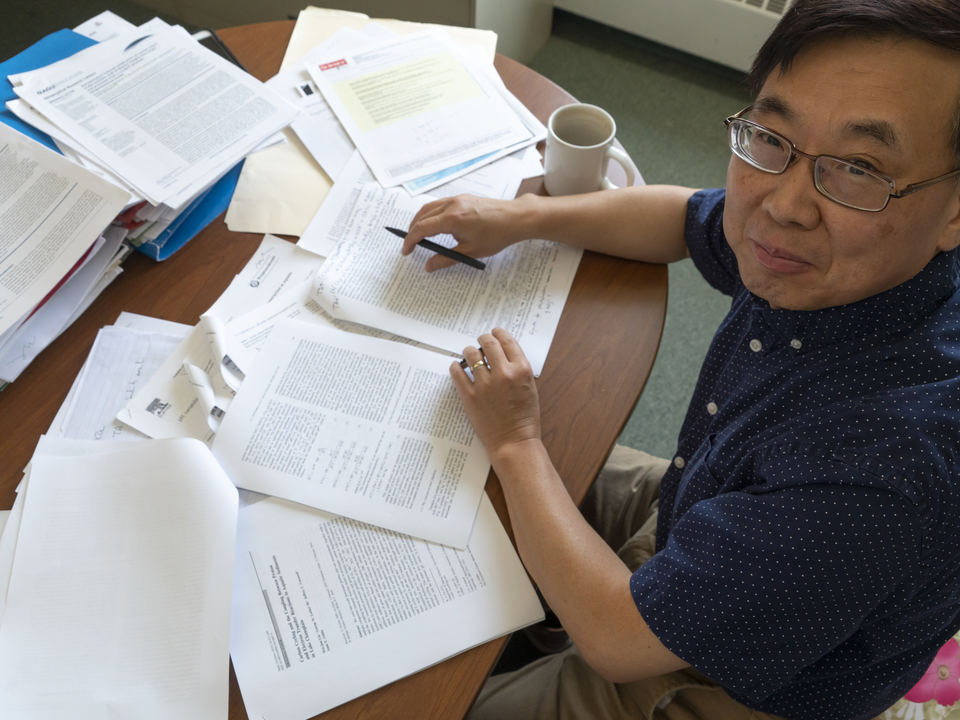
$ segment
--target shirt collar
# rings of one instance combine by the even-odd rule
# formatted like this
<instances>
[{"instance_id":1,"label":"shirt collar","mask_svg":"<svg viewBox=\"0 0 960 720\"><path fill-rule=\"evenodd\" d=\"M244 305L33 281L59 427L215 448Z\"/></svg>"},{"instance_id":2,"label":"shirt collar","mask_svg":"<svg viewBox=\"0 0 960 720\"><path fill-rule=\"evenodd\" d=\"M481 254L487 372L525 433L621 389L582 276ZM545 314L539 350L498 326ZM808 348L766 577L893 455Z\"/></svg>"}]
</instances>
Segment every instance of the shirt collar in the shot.
<instances>
[{"instance_id":1,"label":"shirt collar","mask_svg":"<svg viewBox=\"0 0 960 720\"><path fill-rule=\"evenodd\" d=\"M960 248L951 251L938 253L916 276L896 287L854 303L811 311L771 310L767 301L752 294L754 310L762 316L766 324L788 342L797 339L801 341L804 350L827 346L878 332L888 332L905 325L913 326L929 315L960 287Z\"/></svg>"}]
</instances>

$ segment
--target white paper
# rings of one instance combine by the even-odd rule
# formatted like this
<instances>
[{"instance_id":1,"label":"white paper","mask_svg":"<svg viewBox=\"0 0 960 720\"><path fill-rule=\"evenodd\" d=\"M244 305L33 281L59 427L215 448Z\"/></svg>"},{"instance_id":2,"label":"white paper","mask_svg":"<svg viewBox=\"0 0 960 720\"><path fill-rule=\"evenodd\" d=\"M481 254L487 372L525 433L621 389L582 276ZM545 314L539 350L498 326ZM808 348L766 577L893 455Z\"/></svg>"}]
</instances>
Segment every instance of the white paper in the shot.
<instances>
[{"instance_id":1,"label":"white paper","mask_svg":"<svg viewBox=\"0 0 960 720\"><path fill-rule=\"evenodd\" d=\"M257 354L265 343L279 318L288 318L367 336L410 345L452 357L461 357L382 330L334 319L314 299L313 281L307 281L244 316L234 319L219 330L228 354L241 371L252 366ZM208 318L202 315L201 321Z\"/></svg>"},{"instance_id":2,"label":"white paper","mask_svg":"<svg viewBox=\"0 0 960 720\"><path fill-rule=\"evenodd\" d=\"M539 151L534 145L525 149L523 154L524 172L523 179L528 179L542 176L544 172L542 161L542 157Z\"/></svg>"},{"instance_id":3,"label":"white paper","mask_svg":"<svg viewBox=\"0 0 960 720\"><path fill-rule=\"evenodd\" d=\"M176 209L183 206L269 136L286 126L299 113L252 77L200 45L188 35L173 28L154 25L148 30L137 29L71 56L69 66L45 74L41 84L24 74L22 85L14 89L18 95L72 137L102 163L119 174L154 205L164 203ZM113 50L105 59L103 48L109 46Z\"/></svg>"},{"instance_id":4,"label":"white paper","mask_svg":"<svg viewBox=\"0 0 960 720\"><path fill-rule=\"evenodd\" d=\"M324 201L297 242L297 246L324 257L329 256L342 238L360 192L366 184L376 180L358 151L354 151L346 165Z\"/></svg>"},{"instance_id":5,"label":"white paper","mask_svg":"<svg viewBox=\"0 0 960 720\"><path fill-rule=\"evenodd\" d=\"M0 333L6 332L39 303L74 266L96 241L101 232L124 206L128 194L0 122L0 177L3 181L0 191Z\"/></svg>"},{"instance_id":6,"label":"white paper","mask_svg":"<svg viewBox=\"0 0 960 720\"><path fill-rule=\"evenodd\" d=\"M284 130L290 144L247 158L226 216L226 223L231 231L269 233L301 236L332 186L331 180L292 131ZM281 66L282 71L296 64L307 52L342 28L349 27L362 31L372 23L367 16L359 13L308 7L300 12ZM472 28L443 27L461 45L482 44L488 62L492 63L495 55L496 33ZM418 32L426 27L440 27L393 20L378 20L391 31L400 34Z\"/></svg>"},{"instance_id":7,"label":"white paper","mask_svg":"<svg viewBox=\"0 0 960 720\"><path fill-rule=\"evenodd\" d=\"M158 333L176 336L182 340L193 330L191 326L123 311L112 327L131 329L149 333ZM85 369L84 365L72 384L71 388L46 433L50 438L57 438L62 437L63 429L67 414L79 389Z\"/></svg>"},{"instance_id":8,"label":"white paper","mask_svg":"<svg viewBox=\"0 0 960 720\"><path fill-rule=\"evenodd\" d=\"M222 423L212 450L236 486L291 500L390 529L459 548L465 548L489 470L489 459L469 424L448 374L451 359L412 347L286 319L278 320Z\"/></svg>"},{"instance_id":9,"label":"white paper","mask_svg":"<svg viewBox=\"0 0 960 720\"><path fill-rule=\"evenodd\" d=\"M202 369L188 362L184 362L182 368L188 382L193 389L199 404L199 412L205 416L209 429L214 432L218 431L220 423L233 397L224 395L218 396L213 379Z\"/></svg>"},{"instance_id":10,"label":"white paper","mask_svg":"<svg viewBox=\"0 0 960 720\"><path fill-rule=\"evenodd\" d=\"M304 720L482 643L542 619L543 611L529 580L488 499L484 495L468 549L458 551L272 498L246 508L240 513L231 631L231 656L249 717L276 720Z\"/></svg>"},{"instance_id":11,"label":"white paper","mask_svg":"<svg viewBox=\"0 0 960 720\"><path fill-rule=\"evenodd\" d=\"M208 417L183 367L185 362L201 369L213 382L217 396L228 397L234 392L224 381L219 371L220 361L214 357L210 344L202 327L198 324L132 399L117 415L117 419L152 438L194 438L210 444L215 434L208 423Z\"/></svg>"},{"instance_id":12,"label":"white paper","mask_svg":"<svg viewBox=\"0 0 960 720\"><path fill-rule=\"evenodd\" d=\"M258 249L220 297L203 315L213 315L226 324L236 317L242 316L263 305L304 282L313 278L324 260L286 240L270 235L265 235Z\"/></svg>"},{"instance_id":13,"label":"white paper","mask_svg":"<svg viewBox=\"0 0 960 720\"><path fill-rule=\"evenodd\" d=\"M28 472L20 485L12 508L7 518L4 529L0 536L0 626L1 628L5 613L8 590L14 560L28 484Z\"/></svg>"},{"instance_id":14,"label":"white paper","mask_svg":"<svg viewBox=\"0 0 960 720\"><path fill-rule=\"evenodd\" d=\"M306 68L380 183L388 188L532 139L532 134L485 75L458 49L444 32L428 31L369 46L358 52L328 55L324 60L312 60Z\"/></svg>"},{"instance_id":15,"label":"white paper","mask_svg":"<svg viewBox=\"0 0 960 720\"><path fill-rule=\"evenodd\" d=\"M76 142L55 125L51 123L39 113L22 100L17 99L6 102L7 109L20 119L51 137L64 156L131 195L125 206L128 207L142 202L143 198L136 194L136 190L117 175L100 163L95 160L83 149L75 147Z\"/></svg>"},{"instance_id":16,"label":"white paper","mask_svg":"<svg viewBox=\"0 0 960 720\"><path fill-rule=\"evenodd\" d=\"M492 64L496 55L497 34L492 31L466 27L410 22L392 19L381 19L371 20L367 15L356 12L308 6L298 14L297 21L282 62L281 68L288 67L306 54L309 50L341 28L348 27L364 32L372 24L376 24L397 35L411 34L432 28L442 30L450 35L457 44L464 48L480 46L486 61Z\"/></svg>"},{"instance_id":17,"label":"white paper","mask_svg":"<svg viewBox=\"0 0 960 720\"><path fill-rule=\"evenodd\" d=\"M298 246L325 257L329 256L343 237L361 192L367 184L376 181L359 152L355 151L337 179L323 203L298 241ZM466 194L501 199L513 199L523 179L522 167L515 153L451 181L446 181L430 191L430 196L421 198L418 202L417 207L436 198Z\"/></svg>"},{"instance_id":18,"label":"white paper","mask_svg":"<svg viewBox=\"0 0 960 720\"><path fill-rule=\"evenodd\" d=\"M430 198L452 197L463 194L500 199L514 199L523 180L525 166L521 158L525 150L520 150L457 178L443 183L429 190Z\"/></svg>"},{"instance_id":19,"label":"white paper","mask_svg":"<svg viewBox=\"0 0 960 720\"><path fill-rule=\"evenodd\" d=\"M226 324L214 315L205 314L200 317L200 323L211 347L214 358L219 361L219 368L221 376L228 386L235 392L242 382L244 375L241 364L237 362L237 350L233 348L230 335L226 329ZM211 385L210 390L214 391Z\"/></svg>"},{"instance_id":20,"label":"white paper","mask_svg":"<svg viewBox=\"0 0 960 720\"><path fill-rule=\"evenodd\" d=\"M532 240L510 246L498 254L484 259L488 267L482 271L459 263L436 273L427 273L423 267L431 252L418 246L409 257L399 255L399 239L384 227L407 228L416 211L428 198L410 198L403 190L384 190L373 182L364 187L340 243L325 261L317 276L317 302L335 318L381 328L453 353L475 344L478 336L498 326L509 330L520 343L536 375L540 375L583 251L543 240ZM449 236L437 236L432 240L450 246L455 241Z\"/></svg>"},{"instance_id":21,"label":"white paper","mask_svg":"<svg viewBox=\"0 0 960 720\"><path fill-rule=\"evenodd\" d=\"M0 637L0 717L61 718L136 717L145 720L167 720L174 717L220 720L227 715L229 614L238 496L205 447L195 441L89 444L121 451L71 457L35 456L31 464L29 494L24 507Z\"/></svg>"},{"instance_id":22,"label":"white paper","mask_svg":"<svg viewBox=\"0 0 960 720\"><path fill-rule=\"evenodd\" d=\"M0 377L11 382L51 343L68 327L77 310L93 292L100 279L107 273L120 247L123 237L110 232L108 241L101 235L102 243L85 264L74 274L22 325L0 351Z\"/></svg>"},{"instance_id":23,"label":"white paper","mask_svg":"<svg viewBox=\"0 0 960 720\"><path fill-rule=\"evenodd\" d=\"M498 90L501 96L529 131L530 137L513 145L450 168L403 183L403 187L409 192L414 195L426 192L438 197L449 196L449 192L438 193L433 191L439 186L470 174L475 174L483 167L508 156L514 156L531 151L539 158L539 154L534 144L546 139L546 128L506 87L492 63L475 63L477 70L483 72L492 85ZM508 197L514 198L515 191ZM527 177L534 177L538 174L534 174Z\"/></svg>"},{"instance_id":24,"label":"white paper","mask_svg":"<svg viewBox=\"0 0 960 720\"><path fill-rule=\"evenodd\" d=\"M62 436L66 438L98 441L143 440L146 436L115 420L117 414L134 396L182 341L182 336L145 332L117 327L106 327L100 330L79 376L79 383L63 423Z\"/></svg>"},{"instance_id":25,"label":"white paper","mask_svg":"<svg viewBox=\"0 0 960 720\"><path fill-rule=\"evenodd\" d=\"M84 35L99 42L103 42L135 28L135 26L109 10L107 10L73 28L74 32Z\"/></svg>"},{"instance_id":26,"label":"white paper","mask_svg":"<svg viewBox=\"0 0 960 720\"><path fill-rule=\"evenodd\" d=\"M354 150L354 145L327 102L312 80L304 63L324 54L357 50L373 41L370 36L350 28L343 28L309 52L300 63L280 72L265 84L277 94L301 110L302 115L290 125L305 146L334 182Z\"/></svg>"}]
</instances>

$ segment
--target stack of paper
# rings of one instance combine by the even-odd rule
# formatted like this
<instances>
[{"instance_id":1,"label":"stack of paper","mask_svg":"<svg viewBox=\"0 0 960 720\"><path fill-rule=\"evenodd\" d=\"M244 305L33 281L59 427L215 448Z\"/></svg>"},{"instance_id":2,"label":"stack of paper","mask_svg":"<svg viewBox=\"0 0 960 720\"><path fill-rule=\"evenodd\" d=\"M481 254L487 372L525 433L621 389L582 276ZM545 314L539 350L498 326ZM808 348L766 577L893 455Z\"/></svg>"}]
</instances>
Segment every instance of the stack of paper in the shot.
<instances>
[{"instance_id":1,"label":"stack of paper","mask_svg":"<svg viewBox=\"0 0 960 720\"><path fill-rule=\"evenodd\" d=\"M51 136L64 154L128 191L138 206L127 220L131 238L136 244L157 240L189 212L208 190L249 153L280 141L278 134L299 112L245 72L203 47L183 30L155 19L139 28L131 28L52 65L9 77L19 99L6 105L17 117Z\"/></svg>"},{"instance_id":2,"label":"stack of paper","mask_svg":"<svg viewBox=\"0 0 960 720\"><path fill-rule=\"evenodd\" d=\"M255 150L283 141L279 133L299 112L246 73L199 45L186 32L155 19L138 29L109 14L80 28L103 39L98 45L63 30L2 65L13 88L4 92L5 105L0 124L0 216L4 221L0 245L0 382L14 381L39 352L58 336L121 271L119 265L133 243L158 260L167 257L222 210L239 174L239 161ZM48 152L21 131L62 154Z\"/></svg>"},{"instance_id":3,"label":"stack of paper","mask_svg":"<svg viewBox=\"0 0 960 720\"><path fill-rule=\"evenodd\" d=\"M98 286L110 281L118 263L122 233L110 232L102 234L129 198L130 194L5 125L0 122L0 379L12 382L35 356L54 339L99 291Z\"/></svg>"},{"instance_id":4,"label":"stack of paper","mask_svg":"<svg viewBox=\"0 0 960 720\"><path fill-rule=\"evenodd\" d=\"M310 7L301 12L280 73L267 84L305 112L291 127L297 137L290 136L291 145L262 154L243 172L226 219L231 230L301 235L356 147L379 181L389 187L401 182L408 193L456 194L439 187L512 154L519 162L508 174L517 176L514 194L522 179L543 174L535 144L546 137L543 125L507 90L492 64L497 36L487 31L384 20L372 21L363 14Z\"/></svg>"},{"instance_id":5,"label":"stack of paper","mask_svg":"<svg viewBox=\"0 0 960 720\"><path fill-rule=\"evenodd\" d=\"M17 501L0 541L0 716L7 718L117 717L221 719L227 715L229 669L228 652L232 574L238 504L237 492L203 444L192 440L103 443L41 439L18 493Z\"/></svg>"}]
</instances>

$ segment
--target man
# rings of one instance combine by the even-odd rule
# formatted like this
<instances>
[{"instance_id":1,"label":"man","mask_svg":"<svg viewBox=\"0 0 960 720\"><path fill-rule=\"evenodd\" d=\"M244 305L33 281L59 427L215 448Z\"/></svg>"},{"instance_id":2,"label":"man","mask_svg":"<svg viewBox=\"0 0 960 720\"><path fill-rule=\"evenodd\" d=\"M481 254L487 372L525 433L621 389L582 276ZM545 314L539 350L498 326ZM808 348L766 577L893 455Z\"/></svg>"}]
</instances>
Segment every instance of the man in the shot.
<instances>
[{"instance_id":1,"label":"man","mask_svg":"<svg viewBox=\"0 0 960 720\"><path fill-rule=\"evenodd\" d=\"M514 338L499 328L463 352L469 365L488 359L472 378L454 364L452 380L502 482L521 558L577 647L487 683L475 710L476 717L567 717L868 719L887 708L914 685L944 642L960 628L960 174L960 11L952 0L798 0L761 50L748 81L757 97L753 105L727 121L732 154L725 192L651 186L565 198L524 197L509 203L458 197L426 205L411 227L403 253L424 237L449 231L466 254L484 257L526 237L546 238L632 259L666 263L690 256L709 282L734 298L709 351L672 462L659 464L637 454L634 470L617 450L585 504L592 528L571 502L540 441L537 394L530 368ZM656 553L643 556L656 523ZM426 268L446 267L447 259L433 257Z\"/></svg>"}]
</instances>

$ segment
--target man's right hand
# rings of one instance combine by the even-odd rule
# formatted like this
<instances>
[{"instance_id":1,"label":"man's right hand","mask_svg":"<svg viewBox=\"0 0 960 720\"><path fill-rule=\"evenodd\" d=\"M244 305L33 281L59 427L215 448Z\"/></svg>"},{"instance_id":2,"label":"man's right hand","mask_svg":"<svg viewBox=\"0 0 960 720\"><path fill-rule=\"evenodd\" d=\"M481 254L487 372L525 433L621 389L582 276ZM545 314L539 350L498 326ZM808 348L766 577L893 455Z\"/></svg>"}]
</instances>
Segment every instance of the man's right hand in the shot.
<instances>
[{"instance_id":1,"label":"man's right hand","mask_svg":"<svg viewBox=\"0 0 960 720\"><path fill-rule=\"evenodd\" d=\"M456 250L471 257L482 258L496 254L511 244L524 239L521 226L523 199L510 201L489 199L465 195L455 197L441 199L424 205L414 218L401 250L402 255L409 255L420 240L442 234L451 234L457 241ZM455 265L456 261L440 255L434 255L426 262L425 269L429 272Z\"/></svg>"}]
</instances>

